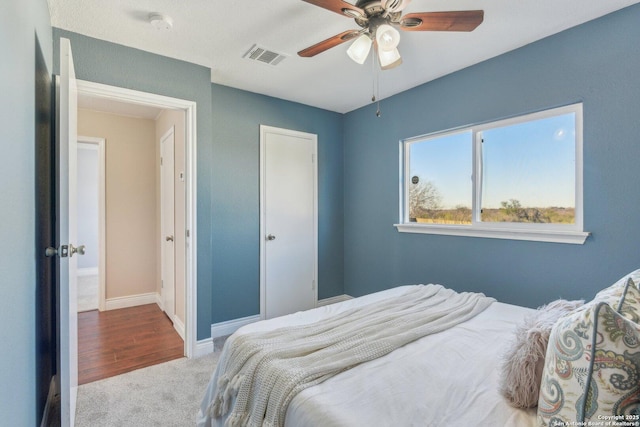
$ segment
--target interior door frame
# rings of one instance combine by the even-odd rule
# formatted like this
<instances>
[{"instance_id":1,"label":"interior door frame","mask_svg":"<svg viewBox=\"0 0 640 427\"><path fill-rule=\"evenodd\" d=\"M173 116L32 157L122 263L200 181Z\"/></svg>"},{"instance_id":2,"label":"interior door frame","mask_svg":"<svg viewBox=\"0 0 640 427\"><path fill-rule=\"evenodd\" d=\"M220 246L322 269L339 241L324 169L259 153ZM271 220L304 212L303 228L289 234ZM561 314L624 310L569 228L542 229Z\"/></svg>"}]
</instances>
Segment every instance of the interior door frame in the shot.
<instances>
[{"instance_id":1,"label":"interior door frame","mask_svg":"<svg viewBox=\"0 0 640 427\"><path fill-rule=\"evenodd\" d=\"M314 294L315 304L317 307L318 295L318 174L317 135L315 134L270 126L260 124L259 171L260 181L259 190L260 232L259 236L260 246L260 318L264 320L266 317L266 215L265 205L266 199L265 195L266 187L266 133L274 133L301 138L310 139L313 143L314 195L313 194L314 205L313 219L314 225L314 275L315 279Z\"/></svg>"},{"instance_id":2,"label":"interior door frame","mask_svg":"<svg viewBox=\"0 0 640 427\"><path fill-rule=\"evenodd\" d=\"M166 109L183 110L185 114L185 183L186 187L185 202L186 216L185 220L186 232L186 243L185 266L186 271L185 294L185 322L184 355L189 358L197 356L197 180L197 147L196 102L129 89L81 80L77 80L78 94L129 103L152 106L157 108Z\"/></svg>"},{"instance_id":3,"label":"interior door frame","mask_svg":"<svg viewBox=\"0 0 640 427\"><path fill-rule=\"evenodd\" d=\"M106 145L105 147L106 140L103 138L77 135L78 144L92 145L97 147L98 157L98 252L98 307L99 311L105 311L106 307L106 214Z\"/></svg>"}]
</instances>

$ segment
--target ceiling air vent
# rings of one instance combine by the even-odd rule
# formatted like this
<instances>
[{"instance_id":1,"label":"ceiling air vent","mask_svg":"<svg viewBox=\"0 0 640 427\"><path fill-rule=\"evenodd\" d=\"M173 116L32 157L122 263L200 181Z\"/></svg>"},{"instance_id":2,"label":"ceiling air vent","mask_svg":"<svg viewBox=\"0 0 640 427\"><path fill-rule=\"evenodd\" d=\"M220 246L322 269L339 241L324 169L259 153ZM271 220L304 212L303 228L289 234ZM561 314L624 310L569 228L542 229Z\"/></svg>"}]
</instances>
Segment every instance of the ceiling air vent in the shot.
<instances>
[{"instance_id":1,"label":"ceiling air vent","mask_svg":"<svg viewBox=\"0 0 640 427\"><path fill-rule=\"evenodd\" d=\"M286 58L286 56L269 50L254 44L243 56L244 58L261 62L272 65L276 65Z\"/></svg>"}]
</instances>

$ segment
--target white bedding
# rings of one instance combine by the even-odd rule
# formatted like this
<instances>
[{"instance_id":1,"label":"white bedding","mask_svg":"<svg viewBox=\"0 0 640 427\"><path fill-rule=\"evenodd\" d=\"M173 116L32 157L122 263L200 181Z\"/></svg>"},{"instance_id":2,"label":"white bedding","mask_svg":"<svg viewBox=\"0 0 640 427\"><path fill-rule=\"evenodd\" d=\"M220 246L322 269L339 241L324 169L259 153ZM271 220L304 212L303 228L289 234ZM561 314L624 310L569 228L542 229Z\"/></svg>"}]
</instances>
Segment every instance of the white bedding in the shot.
<instances>
[{"instance_id":1,"label":"white bedding","mask_svg":"<svg viewBox=\"0 0 640 427\"><path fill-rule=\"evenodd\" d=\"M500 356L511 338L514 325L533 310L501 303L495 303L471 320L443 332L428 336L396 350L385 356L358 366L317 385L304 390L293 399L287 411L285 425L290 427L319 426L425 426L433 427L455 425L476 426L509 426L526 427L535 425L535 410L526 411L512 408L498 392ZM353 307L404 293L411 287L404 286L336 304L252 324L241 328L236 334L275 329L284 326L312 323ZM220 420L208 418L204 413L214 392L215 373L205 394L198 417L198 426L219 425Z\"/></svg>"}]
</instances>

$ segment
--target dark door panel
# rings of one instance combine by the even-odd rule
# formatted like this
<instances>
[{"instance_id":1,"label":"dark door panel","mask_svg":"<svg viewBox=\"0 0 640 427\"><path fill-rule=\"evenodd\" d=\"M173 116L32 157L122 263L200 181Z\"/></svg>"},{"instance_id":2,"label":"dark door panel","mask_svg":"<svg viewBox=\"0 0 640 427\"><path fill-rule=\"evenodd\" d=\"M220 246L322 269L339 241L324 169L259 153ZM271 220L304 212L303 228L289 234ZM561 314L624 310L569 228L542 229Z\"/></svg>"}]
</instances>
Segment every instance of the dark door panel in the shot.
<instances>
[{"instance_id":1,"label":"dark door panel","mask_svg":"<svg viewBox=\"0 0 640 427\"><path fill-rule=\"evenodd\" d=\"M36 285L35 295L36 341L36 419L40 420L43 416L52 379L56 374L57 359L56 308L56 294L57 260L55 256L47 257L44 250L48 247L56 247L55 236L55 215L57 211L55 203L55 151L53 134L53 92L52 79L43 56L39 43L36 38L35 57L35 161L36 185L35 192L36 214ZM55 424L46 421L45 425Z\"/></svg>"}]
</instances>

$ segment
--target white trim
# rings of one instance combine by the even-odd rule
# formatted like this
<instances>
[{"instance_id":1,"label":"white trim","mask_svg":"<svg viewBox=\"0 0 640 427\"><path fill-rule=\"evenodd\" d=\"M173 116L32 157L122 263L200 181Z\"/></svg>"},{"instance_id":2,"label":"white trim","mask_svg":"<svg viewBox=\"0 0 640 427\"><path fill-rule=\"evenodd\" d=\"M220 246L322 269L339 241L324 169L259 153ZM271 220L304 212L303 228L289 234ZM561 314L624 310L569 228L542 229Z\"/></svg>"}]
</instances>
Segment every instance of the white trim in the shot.
<instances>
[{"instance_id":1,"label":"white trim","mask_svg":"<svg viewBox=\"0 0 640 427\"><path fill-rule=\"evenodd\" d=\"M130 103L148 105L165 109L179 109L185 112L185 152L186 169L185 173L186 197L186 231L188 235L186 242L186 259L185 266L186 270L185 297L185 329L184 352L189 359L195 354L198 343L197 338L197 106L195 102L97 83L77 80L78 93L95 97L100 97Z\"/></svg>"},{"instance_id":2,"label":"white trim","mask_svg":"<svg viewBox=\"0 0 640 427\"><path fill-rule=\"evenodd\" d=\"M349 300L354 298L352 296L345 294L341 294L343 295L339 295L319 300L318 299L316 306L319 307L328 305L345 301Z\"/></svg>"},{"instance_id":3,"label":"white trim","mask_svg":"<svg viewBox=\"0 0 640 427\"><path fill-rule=\"evenodd\" d=\"M78 387L77 385L72 387L71 386L70 393L71 402L74 402L72 408L74 411L71 420L71 426L75 426L75 410L77 407L77 397L79 385Z\"/></svg>"},{"instance_id":4,"label":"white trim","mask_svg":"<svg viewBox=\"0 0 640 427\"><path fill-rule=\"evenodd\" d=\"M99 138L85 137L78 135L78 141L77 149L80 150L94 151L95 152L99 151L99 146L97 145L102 140Z\"/></svg>"},{"instance_id":5,"label":"white trim","mask_svg":"<svg viewBox=\"0 0 640 427\"><path fill-rule=\"evenodd\" d=\"M195 102L131 89L124 88L98 83L77 79L77 86L80 93L94 97L105 98L132 104L145 105L163 109L170 108L185 109L195 103Z\"/></svg>"},{"instance_id":6,"label":"white trim","mask_svg":"<svg viewBox=\"0 0 640 427\"><path fill-rule=\"evenodd\" d=\"M314 205L313 219L314 225L314 269L313 276L314 305L317 305L319 280L318 279L318 259L319 255L318 246L318 163L317 144L318 138L317 134L303 132L269 126L264 125L260 125L259 169L259 213L260 217L259 230L260 254L260 319L266 319L266 242L265 195L266 188L265 183L265 164L266 160L265 155L266 133L269 132L277 133L300 138L310 139L313 145L313 149L314 189L313 201Z\"/></svg>"},{"instance_id":7,"label":"white trim","mask_svg":"<svg viewBox=\"0 0 640 427\"><path fill-rule=\"evenodd\" d=\"M197 341L194 347L193 353L189 358L196 358L210 354L214 352L214 344L212 338L208 338L201 340Z\"/></svg>"},{"instance_id":8,"label":"white trim","mask_svg":"<svg viewBox=\"0 0 640 427\"><path fill-rule=\"evenodd\" d=\"M186 244L186 261L185 265L186 273L186 279L185 288L186 292L185 305L185 351L188 358L194 357L199 342L197 338L197 224L197 148L196 103L192 103L186 110L185 119L185 136L186 140L185 147L186 151L185 156L186 169L185 180L186 188L185 192L186 208L185 224Z\"/></svg>"},{"instance_id":9,"label":"white trim","mask_svg":"<svg viewBox=\"0 0 640 427\"><path fill-rule=\"evenodd\" d=\"M157 299L157 292L150 292L152 293L139 294L135 295L111 298L106 300L106 310L111 310L123 308L132 307L149 304L155 304Z\"/></svg>"},{"instance_id":10,"label":"white trim","mask_svg":"<svg viewBox=\"0 0 640 427\"><path fill-rule=\"evenodd\" d=\"M583 244L590 234L589 232L569 231L553 231L495 228L474 228L467 226L425 225L411 223L413 224L394 224L398 232L459 236L488 238L545 242L576 244Z\"/></svg>"},{"instance_id":11,"label":"white trim","mask_svg":"<svg viewBox=\"0 0 640 427\"><path fill-rule=\"evenodd\" d=\"M211 336L212 340L218 337L225 336L232 334L240 328L244 326L255 322L261 320L262 317L259 315L250 316L217 323L211 325Z\"/></svg>"},{"instance_id":12,"label":"white trim","mask_svg":"<svg viewBox=\"0 0 640 427\"><path fill-rule=\"evenodd\" d=\"M156 298L155 302L162 311L164 311L162 295L158 292L156 292Z\"/></svg>"},{"instance_id":13,"label":"white trim","mask_svg":"<svg viewBox=\"0 0 640 427\"><path fill-rule=\"evenodd\" d=\"M87 268L78 268L77 272L77 276L79 277L84 276L98 276L99 274L99 268L97 267L91 267Z\"/></svg>"},{"instance_id":14,"label":"white trim","mask_svg":"<svg viewBox=\"0 0 640 427\"><path fill-rule=\"evenodd\" d=\"M106 297L106 142L105 138L84 136L78 136L79 147L86 149L87 144L98 152L98 253L98 266L95 274L98 275L98 307L99 311L105 311L106 307L105 303ZM79 271L77 275L81 275Z\"/></svg>"},{"instance_id":15,"label":"white trim","mask_svg":"<svg viewBox=\"0 0 640 427\"><path fill-rule=\"evenodd\" d=\"M173 319L173 324L174 328L183 340L185 339L185 328L183 322L178 318L179 317L174 315L172 321Z\"/></svg>"}]
</instances>

